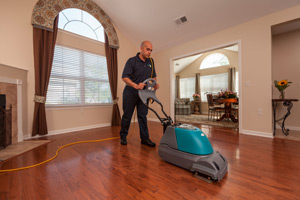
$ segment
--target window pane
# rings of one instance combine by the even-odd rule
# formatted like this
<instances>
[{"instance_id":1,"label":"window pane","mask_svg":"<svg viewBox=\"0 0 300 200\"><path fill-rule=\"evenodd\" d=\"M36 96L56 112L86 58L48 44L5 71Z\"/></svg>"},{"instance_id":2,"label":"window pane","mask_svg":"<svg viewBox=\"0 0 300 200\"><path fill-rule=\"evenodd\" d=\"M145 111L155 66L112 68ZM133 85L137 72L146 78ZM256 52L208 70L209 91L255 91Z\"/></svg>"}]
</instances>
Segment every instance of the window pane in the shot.
<instances>
[{"instance_id":1,"label":"window pane","mask_svg":"<svg viewBox=\"0 0 300 200\"><path fill-rule=\"evenodd\" d=\"M87 77L99 79L99 80L102 79L108 80L107 71L107 67L106 58L101 56L96 57L92 54L88 53L84 53L84 58L85 72L85 76Z\"/></svg>"},{"instance_id":2,"label":"window pane","mask_svg":"<svg viewBox=\"0 0 300 200\"><path fill-rule=\"evenodd\" d=\"M110 103L112 98L111 95L110 86L108 82L101 82L100 87L100 93L101 103Z\"/></svg>"},{"instance_id":3,"label":"window pane","mask_svg":"<svg viewBox=\"0 0 300 200\"><path fill-rule=\"evenodd\" d=\"M100 94L99 87L99 82L90 81L86 81L85 84L85 103L89 104L94 103L100 103L100 97L99 92Z\"/></svg>"},{"instance_id":4,"label":"window pane","mask_svg":"<svg viewBox=\"0 0 300 200\"><path fill-rule=\"evenodd\" d=\"M63 83L63 79L50 77L50 79L47 94L47 100L46 104L63 104L63 87L64 89Z\"/></svg>"},{"instance_id":5,"label":"window pane","mask_svg":"<svg viewBox=\"0 0 300 200\"><path fill-rule=\"evenodd\" d=\"M60 29L64 29L65 24L69 23L68 22L68 20L62 12L59 13L59 17L58 28Z\"/></svg>"},{"instance_id":6,"label":"window pane","mask_svg":"<svg viewBox=\"0 0 300 200\"><path fill-rule=\"evenodd\" d=\"M66 9L62 11L59 13L59 17L58 28L77 34L88 38L102 42L104 42L104 30L100 22L93 16L87 12L79 9L69 8L71 9Z\"/></svg>"},{"instance_id":7,"label":"window pane","mask_svg":"<svg viewBox=\"0 0 300 200\"><path fill-rule=\"evenodd\" d=\"M82 36L96 40L97 40L97 37L94 31L86 24L79 21L71 21L73 22L69 22L65 27L65 30L70 32L75 33Z\"/></svg>"},{"instance_id":8,"label":"window pane","mask_svg":"<svg viewBox=\"0 0 300 200\"><path fill-rule=\"evenodd\" d=\"M204 69L209 68L221 66L228 65L230 64L228 59L224 54L218 53L213 53L205 57L200 66L200 69Z\"/></svg>"},{"instance_id":9,"label":"window pane","mask_svg":"<svg viewBox=\"0 0 300 200\"><path fill-rule=\"evenodd\" d=\"M222 90L226 90L228 87L228 74L226 73L221 73L223 74L218 74L203 76L200 77L201 98L201 99L203 102L207 102L206 92L207 93L212 93L216 94Z\"/></svg>"},{"instance_id":10,"label":"window pane","mask_svg":"<svg viewBox=\"0 0 300 200\"><path fill-rule=\"evenodd\" d=\"M85 22L87 24L94 30L101 26L100 22L93 16L90 14L86 12L81 13L83 14L83 22Z\"/></svg>"},{"instance_id":11,"label":"window pane","mask_svg":"<svg viewBox=\"0 0 300 200\"><path fill-rule=\"evenodd\" d=\"M101 82L90 81L86 81L85 84L85 102L86 104L97 103L111 103L111 95L110 90L109 83Z\"/></svg>"},{"instance_id":12,"label":"window pane","mask_svg":"<svg viewBox=\"0 0 300 200\"><path fill-rule=\"evenodd\" d=\"M83 12L79 9L71 8L67 9L66 9L62 11L66 17L67 17L68 21L76 20L81 21L82 17L81 13Z\"/></svg>"},{"instance_id":13,"label":"window pane","mask_svg":"<svg viewBox=\"0 0 300 200\"><path fill-rule=\"evenodd\" d=\"M104 43L105 42L104 35L104 30L102 26L100 27L99 28L95 30L95 32L98 38L98 42L99 41Z\"/></svg>"},{"instance_id":14,"label":"window pane","mask_svg":"<svg viewBox=\"0 0 300 200\"><path fill-rule=\"evenodd\" d=\"M193 97L192 97L195 92L195 79L194 77L192 78L181 78L180 81L180 97L183 98L190 98L192 100Z\"/></svg>"},{"instance_id":15,"label":"window pane","mask_svg":"<svg viewBox=\"0 0 300 200\"><path fill-rule=\"evenodd\" d=\"M80 95L81 97L80 90L80 81L78 80L64 79L64 96L63 94L64 99L63 100L64 104L79 104L80 102Z\"/></svg>"}]
</instances>

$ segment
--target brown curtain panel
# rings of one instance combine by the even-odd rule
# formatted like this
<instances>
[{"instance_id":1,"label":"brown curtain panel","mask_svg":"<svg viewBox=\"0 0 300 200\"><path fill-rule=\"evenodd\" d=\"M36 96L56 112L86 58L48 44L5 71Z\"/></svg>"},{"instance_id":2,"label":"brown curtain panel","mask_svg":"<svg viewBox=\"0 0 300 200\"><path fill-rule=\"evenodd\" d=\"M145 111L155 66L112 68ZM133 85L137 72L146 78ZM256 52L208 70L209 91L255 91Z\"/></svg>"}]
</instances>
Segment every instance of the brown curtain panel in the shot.
<instances>
[{"instance_id":1,"label":"brown curtain panel","mask_svg":"<svg viewBox=\"0 0 300 200\"><path fill-rule=\"evenodd\" d=\"M201 96L200 81L200 73L196 73L195 76L195 94L199 94L200 96L200 101L203 101L201 100ZM201 114L201 104L199 104L199 111Z\"/></svg>"},{"instance_id":2,"label":"brown curtain panel","mask_svg":"<svg viewBox=\"0 0 300 200\"><path fill-rule=\"evenodd\" d=\"M117 54L117 49L109 47L107 35L105 33L105 48L107 64L108 73L110 86L113 102L113 107L111 125L113 126L117 126L121 125L121 120L120 113L118 105L117 89L118 79L118 73Z\"/></svg>"},{"instance_id":3,"label":"brown curtain panel","mask_svg":"<svg viewBox=\"0 0 300 200\"><path fill-rule=\"evenodd\" d=\"M236 82L235 73L235 68L228 68L228 89L234 92L235 92L235 86Z\"/></svg>"},{"instance_id":4,"label":"brown curtain panel","mask_svg":"<svg viewBox=\"0 0 300 200\"><path fill-rule=\"evenodd\" d=\"M200 73L196 73L195 76L195 94L200 94L201 93L200 88Z\"/></svg>"},{"instance_id":5,"label":"brown curtain panel","mask_svg":"<svg viewBox=\"0 0 300 200\"><path fill-rule=\"evenodd\" d=\"M175 94L176 98L180 98L180 76L176 76L175 83Z\"/></svg>"},{"instance_id":6,"label":"brown curtain panel","mask_svg":"<svg viewBox=\"0 0 300 200\"><path fill-rule=\"evenodd\" d=\"M33 38L34 56L35 78L35 95L34 99L35 103L34 112L33 125L32 136L39 135L44 135L48 134L46 119L45 108L45 104L47 91L51 72L52 65L57 34L58 21L58 17L56 17L54 23L53 31L49 31L45 30L35 27L33 27Z\"/></svg>"}]
</instances>

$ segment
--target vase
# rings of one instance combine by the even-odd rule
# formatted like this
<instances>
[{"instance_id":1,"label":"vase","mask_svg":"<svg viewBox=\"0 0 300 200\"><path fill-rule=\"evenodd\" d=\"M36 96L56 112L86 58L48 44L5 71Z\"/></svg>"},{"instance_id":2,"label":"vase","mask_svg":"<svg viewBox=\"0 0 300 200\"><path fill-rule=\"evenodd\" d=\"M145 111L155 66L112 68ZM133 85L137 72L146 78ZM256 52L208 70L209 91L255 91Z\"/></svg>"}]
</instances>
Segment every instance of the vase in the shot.
<instances>
[{"instance_id":1,"label":"vase","mask_svg":"<svg viewBox=\"0 0 300 200\"><path fill-rule=\"evenodd\" d=\"M285 99L285 95L284 91L280 91L280 95L279 98L281 99Z\"/></svg>"}]
</instances>

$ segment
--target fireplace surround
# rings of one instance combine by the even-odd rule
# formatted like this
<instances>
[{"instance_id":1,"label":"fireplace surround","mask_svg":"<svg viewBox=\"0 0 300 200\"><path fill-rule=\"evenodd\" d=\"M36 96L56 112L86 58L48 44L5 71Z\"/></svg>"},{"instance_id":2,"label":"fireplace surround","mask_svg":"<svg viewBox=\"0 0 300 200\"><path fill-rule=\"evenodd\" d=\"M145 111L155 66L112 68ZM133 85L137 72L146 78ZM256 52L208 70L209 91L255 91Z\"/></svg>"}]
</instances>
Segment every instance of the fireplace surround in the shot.
<instances>
[{"instance_id":1,"label":"fireplace surround","mask_svg":"<svg viewBox=\"0 0 300 200\"><path fill-rule=\"evenodd\" d=\"M22 141L23 141L22 120L22 80L2 77L0 77L0 94L5 94L6 96L6 108L1 107L4 111L5 121L5 126L11 130L11 136L7 136L12 138L8 142L12 144ZM11 122L11 125L10 125L6 122ZM12 104L12 109L11 107Z\"/></svg>"}]
</instances>

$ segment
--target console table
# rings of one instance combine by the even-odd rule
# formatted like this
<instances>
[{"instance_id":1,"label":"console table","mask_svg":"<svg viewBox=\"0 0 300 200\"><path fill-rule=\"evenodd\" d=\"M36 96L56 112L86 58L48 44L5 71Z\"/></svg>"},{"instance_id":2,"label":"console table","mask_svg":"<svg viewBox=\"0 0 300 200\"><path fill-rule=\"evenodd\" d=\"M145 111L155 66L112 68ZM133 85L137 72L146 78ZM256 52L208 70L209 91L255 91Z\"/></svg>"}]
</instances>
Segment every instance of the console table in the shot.
<instances>
[{"instance_id":1,"label":"console table","mask_svg":"<svg viewBox=\"0 0 300 200\"><path fill-rule=\"evenodd\" d=\"M195 114L200 115L201 113L200 114L200 109L201 101L194 100L196 101L192 101L192 102L194 106L194 113L192 114Z\"/></svg>"},{"instance_id":2,"label":"console table","mask_svg":"<svg viewBox=\"0 0 300 200\"><path fill-rule=\"evenodd\" d=\"M285 122L286 118L290 115L292 106L293 108L293 103L291 102L297 102L300 100L296 99L272 99L273 115L273 136L275 136L276 127L276 123L280 125L281 128L283 133L287 136L289 133L289 129L286 129L285 126ZM279 103L283 103L283 107L284 105L287 109L287 113L282 117L278 119L276 119L276 112L277 104Z\"/></svg>"}]
</instances>

